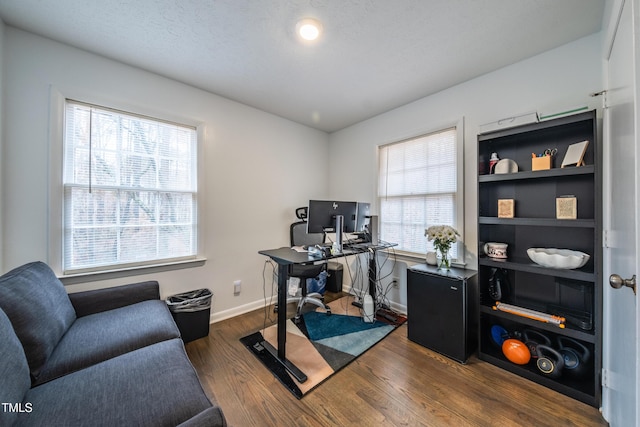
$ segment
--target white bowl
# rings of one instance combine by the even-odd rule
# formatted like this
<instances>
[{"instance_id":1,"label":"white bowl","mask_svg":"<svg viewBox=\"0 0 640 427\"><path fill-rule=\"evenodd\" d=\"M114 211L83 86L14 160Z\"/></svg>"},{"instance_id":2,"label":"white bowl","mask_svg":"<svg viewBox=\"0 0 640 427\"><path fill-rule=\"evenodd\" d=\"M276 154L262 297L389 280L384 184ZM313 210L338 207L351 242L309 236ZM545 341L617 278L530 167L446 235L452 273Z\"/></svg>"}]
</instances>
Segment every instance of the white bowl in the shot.
<instances>
[{"instance_id":1,"label":"white bowl","mask_svg":"<svg viewBox=\"0 0 640 427\"><path fill-rule=\"evenodd\" d=\"M547 248L529 248L527 251L529 258L536 263L545 267L563 269L574 269L579 268L585 265L591 256L582 252L565 249Z\"/></svg>"}]
</instances>

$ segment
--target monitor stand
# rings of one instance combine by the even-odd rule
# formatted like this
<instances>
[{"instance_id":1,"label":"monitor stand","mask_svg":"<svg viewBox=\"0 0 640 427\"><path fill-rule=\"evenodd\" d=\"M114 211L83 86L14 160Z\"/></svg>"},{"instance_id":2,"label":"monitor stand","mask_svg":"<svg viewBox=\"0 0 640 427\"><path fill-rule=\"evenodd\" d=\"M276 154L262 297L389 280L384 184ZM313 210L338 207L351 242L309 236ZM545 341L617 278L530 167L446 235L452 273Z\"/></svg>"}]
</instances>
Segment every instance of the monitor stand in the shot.
<instances>
[{"instance_id":1,"label":"monitor stand","mask_svg":"<svg viewBox=\"0 0 640 427\"><path fill-rule=\"evenodd\" d=\"M342 254L343 250L343 239L344 217L341 215L335 215L335 221L336 241L334 245L335 250L331 252L335 255L338 254Z\"/></svg>"}]
</instances>

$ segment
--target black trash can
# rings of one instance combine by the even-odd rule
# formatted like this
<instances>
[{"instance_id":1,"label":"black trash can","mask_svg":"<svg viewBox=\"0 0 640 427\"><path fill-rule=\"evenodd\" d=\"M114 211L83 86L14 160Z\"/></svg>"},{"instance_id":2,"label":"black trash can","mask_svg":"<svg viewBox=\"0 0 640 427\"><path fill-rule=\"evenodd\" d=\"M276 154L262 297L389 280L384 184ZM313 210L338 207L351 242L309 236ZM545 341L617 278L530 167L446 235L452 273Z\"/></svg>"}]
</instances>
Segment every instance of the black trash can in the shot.
<instances>
[{"instance_id":1,"label":"black trash can","mask_svg":"<svg viewBox=\"0 0 640 427\"><path fill-rule=\"evenodd\" d=\"M212 292L208 289L200 289L175 295L168 297L166 301L172 315L180 331L182 339L185 343L208 336L209 332L210 313L211 309Z\"/></svg>"}]
</instances>

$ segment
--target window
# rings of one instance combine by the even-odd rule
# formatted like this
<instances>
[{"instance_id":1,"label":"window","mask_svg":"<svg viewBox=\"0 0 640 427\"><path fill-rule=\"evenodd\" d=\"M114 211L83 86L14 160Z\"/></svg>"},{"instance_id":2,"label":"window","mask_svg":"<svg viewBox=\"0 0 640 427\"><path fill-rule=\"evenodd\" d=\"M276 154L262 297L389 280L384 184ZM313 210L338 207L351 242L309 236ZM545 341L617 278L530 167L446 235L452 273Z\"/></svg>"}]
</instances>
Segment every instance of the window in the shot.
<instances>
[{"instance_id":1,"label":"window","mask_svg":"<svg viewBox=\"0 0 640 427\"><path fill-rule=\"evenodd\" d=\"M457 126L450 128L379 147L379 182L378 189L380 220L380 235L383 240L396 243L399 251L423 255L428 251L433 250L432 242L428 242L424 235L425 229L430 226L443 224L453 226L462 234L462 192L457 189L462 180L461 170L458 166L462 162L461 149L458 140L460 130ZM451 250L452 257L455 261L458 257L458 248L455 244Z\"/></svg>"},{"instance_id":2,"label":"window","mask_svg":"<svg viewBox=\"0 0 640 427\"><path fill-rule=\"evenodd\" d=\"M197 133L195 128L68 100L65 104L63 178L63 269L65 273L112 269L196 258L197 252Z\"/></svg>"}]
</instances>

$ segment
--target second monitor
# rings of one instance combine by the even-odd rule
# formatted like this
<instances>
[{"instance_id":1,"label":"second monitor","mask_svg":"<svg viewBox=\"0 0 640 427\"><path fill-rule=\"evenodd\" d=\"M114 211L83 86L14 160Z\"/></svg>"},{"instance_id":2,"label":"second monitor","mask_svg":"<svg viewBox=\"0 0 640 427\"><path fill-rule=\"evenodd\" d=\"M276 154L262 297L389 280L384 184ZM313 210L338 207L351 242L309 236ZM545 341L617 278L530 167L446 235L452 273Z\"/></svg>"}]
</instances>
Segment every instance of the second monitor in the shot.
<instances>
[{"instance_id":1,"label":"second monitor","mask_svg":"<svg viewBox=\"0 0 640 427\"><path fill-rule=\"evenodd\" d=\"M357 202L357 211L356 228L355 232L358 233L366 232L369 230L370 218L371 218L370 213L370 203L362 202Z\"/></svg>"}]
</instances>

